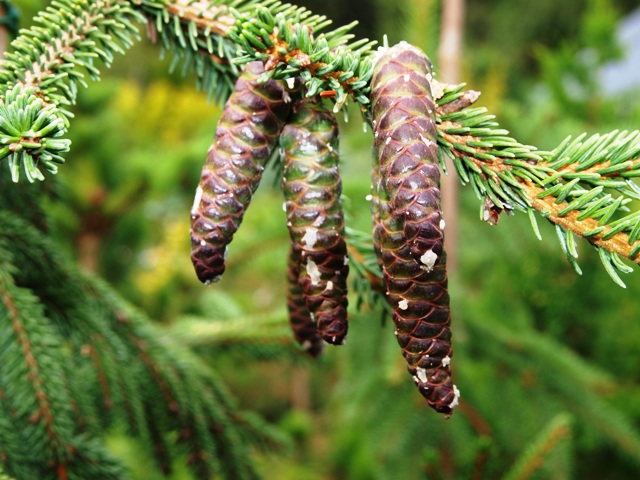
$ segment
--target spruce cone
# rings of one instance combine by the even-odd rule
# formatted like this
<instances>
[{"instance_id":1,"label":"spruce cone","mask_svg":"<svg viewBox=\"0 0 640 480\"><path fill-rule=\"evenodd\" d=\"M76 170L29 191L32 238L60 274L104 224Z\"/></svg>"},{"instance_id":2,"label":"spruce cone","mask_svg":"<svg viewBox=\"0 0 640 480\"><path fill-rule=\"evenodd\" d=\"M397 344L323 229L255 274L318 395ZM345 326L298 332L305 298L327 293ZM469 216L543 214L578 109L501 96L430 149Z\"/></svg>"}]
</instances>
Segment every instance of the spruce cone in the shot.
<instances>
[{"instance_id":1,"label":"spruce cone","mask_svg":"<svg viewBox=\"0 0 640 480\"><path fill-rule=\"evenodd\" d=\"M293 247L292 248L289 255L288 266L288 307L290 324L295 338L305 351L306 351L313 357L319 357L322 353L324 344L317 330L315 320L311 316L309 311L306 306L305 300L299 280L300 272L300 260Z\"/></svg>"},{"instance_id":2,"label":"spruce cone","mask_svg":"<svg viewBox=\"0 0 640 480\"><path fill-rule=\"evenodd\" d=\"M290 110L289 95L281 83L271 80L262 83L257 81L264 71L264 65L260 61L248 63L239 78L219 120L214 141L209 150L191 212L191 229L192 259L198 278L205 284L219 280L225 268L226 249L242 220L245 211L259 183L264 169Z\"/></svg>"},{"instance_id":3,"label":"spruce cone","mask_svg":"<svg viewBox=\"0 0 640 480\"><path fill-rule=\"evenodd\" d=\"M447 290L446 257L443 247L443 240L439 184L440 173L437 161L437 132L435 122L435 107L430 91L431 65L425 54L404 42L380 53L375 62L371 96L374 132L374 147L377 155L380 179L377 185L377 217L374 239L379 245L388 300L394 311L393 317L398 341L420 392L437 412L450 415L458 402L459 392L452 382L450 373L451 345L449 298Z\"/></svg>"},{"instance_id":4,"label":"spruce cone","mask_svg":"<svg viewBox=\"0 0 640 480\"><path fill-rule=\"evenodd\" d=\"M280 140L285 160L283 186L288 225L295 255L299 259L300 271L299 281L308 310L317 323L317 330L326 342L338 345L343 343L347 332L347 289L348 261L346 244L344 238L344 222L340 199L341 185L338 168L338 127L334 115L320 103L307 99L297 102L289 122L283 130Z\"/></svg>"}]
</instances>

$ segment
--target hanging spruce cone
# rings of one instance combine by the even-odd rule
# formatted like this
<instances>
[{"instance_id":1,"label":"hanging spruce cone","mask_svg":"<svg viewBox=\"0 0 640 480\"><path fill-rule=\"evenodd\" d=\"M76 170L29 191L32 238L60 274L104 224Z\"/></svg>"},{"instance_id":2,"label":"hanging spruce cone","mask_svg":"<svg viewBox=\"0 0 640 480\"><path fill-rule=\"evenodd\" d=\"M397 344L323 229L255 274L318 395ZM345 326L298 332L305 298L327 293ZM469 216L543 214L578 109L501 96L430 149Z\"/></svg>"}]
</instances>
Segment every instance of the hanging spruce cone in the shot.
<instances>
[{"instance_id":1,"label":"hanging spruce cone","mask_svg":"<svg viewBox=\"0 0 640 480\"><path fill-rule=\"evenodd\" d=\"M435 122L435 107L430 91L431 65L425 54L409 44L403 42L380 53L375 62L371 96L374 133L374 148L378 159L379 177L376 206L378 218L373 238L380 244L380 253L388 299L393 309L397 338L414 379L421 393L436 411L449 415L458 402L460 392L452 382L450 373L451 345L449 298L447 290L446 257L443 247L443 239L439 184L440 175L437 160L437 132Z\"/></svg>"},{"instance_id":2,"label":"hanging spruce cone","mask_svg":"<svg viewBox=\"0 0 640 480\"><path fill-rule=\"evenodd\" d=\"M295 338L305 351L306 351L313 357L319 357L322 353L324 344L317 330L315 321L306 306L304 295L299 281L300 273L300 258L292 246L289 256L288 267L288 307L290 324Z\"/></svg>"},{"instance_id":3,"label":"hanging spruce cone","mask_svg":"<svg viewBox=\"0 0 640 480\"><path fill-rule=\"evenodd\" d=\"M213 143L209 150L191 212L191 229L192 259L198 278L205 284L219 280L225 268L226 249L242 220L245 211L260 181L262 173L275 145L285 120L290 111L289 95L281 83L273 80L257 82L264 69L262 62L252 62L247 64L244 71L238 80L220 118Z\"/></svg>"},{"instance_id":4,"label":"hanging spruce cone","mask_svg":"<svg viewBox=\"0 0 640 480\"><path fill-rule=\"evenodd\" d=\"M343 343L347 332L347 289L348 261L346 244L344 238L344 222L340 199L341 185L338 168L338 127L334 115L320 103L313 100L303 99L297 103L287 125L283 130L280 141L285 159L283 186L288 225L295 255L299 259L300 271L299 281L308 310L317 323L317 330L326 342L338 345Z\"/></svg>"}]
</instances>

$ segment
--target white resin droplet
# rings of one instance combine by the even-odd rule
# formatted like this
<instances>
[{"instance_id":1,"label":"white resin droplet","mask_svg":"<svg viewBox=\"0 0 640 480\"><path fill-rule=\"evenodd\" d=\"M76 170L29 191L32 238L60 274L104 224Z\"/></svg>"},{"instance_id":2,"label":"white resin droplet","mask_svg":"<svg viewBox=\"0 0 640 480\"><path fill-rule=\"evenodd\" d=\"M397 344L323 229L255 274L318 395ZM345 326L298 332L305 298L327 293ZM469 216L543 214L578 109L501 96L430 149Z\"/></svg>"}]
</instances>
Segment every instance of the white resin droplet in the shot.
<instances>
[{"instance_id":1,"label":"white resin droplet","mask_svg":"<svg viewBox=\"0 0 640 480\"><path fill-rule=\"evenodd\" d=\"M373 197L372 196L370 193L369 195L368 195L365 197L366 201L371 201Z\"/></svg>"},{"instance_id":2,"label":"white resin droplet","mask_svg":"<svg viewBox=\"0 0 640 480\"><path fill-rule=\"evenodd\" d=\"M431 146L433 143L433 141L432 141L424 136L425 135L419 134L421 141L427 145L427 146Z\"/></svg>"},{"instance_id":3,"label":"white resin droplet","mask_svg":"<svg viewBox=\"0 0 640 480\"><path fill-rule=\"evenodd\" d=\"M406 310L408 307L408 302L406 299L402 299L398 304L398 307L402 310Z\"/></svg>"},{"instance_id":4,"label":"white resin droplet","mask_svg":"<svg viewBox=\"0 0 640 480\"><path fill-rule=\"evenodd\" d=\"M314 155L317 154L318 150L317 146L314 144L310 142L301 141L299 144L299 148L302 153L310 155Z\"/></svg>"},{"instance_id":5,"label":"white resin droplet","mask_svg":"<svg viewBox=\"0 0 640 480\"><path fill-rule=\"evenodd\" d=\"M293 89L295 86L295 77L290 77L292 78L287 78L286 81L287 85L289 89Z\"/></svg>"},{"instance_id":6,"label":"white resin droplet","mask_svg":"<svg viewBox=\"0 0 640 480\"><path fill-rule=\"evenodd\" d=\"M403 76L404 82L409 82L410 78L410 74L408 73Z\"/></svg>"},{"instance_id":7,"label":"white resin droplet","mask_svg":"<svg viewBox=\"0 0 640 480\"><path fill-rule=\"evenodd\" d=\"M203 191L201 187L199 185L196 190L196 192L193 205L191 210L191 214L194 215L196 214L203 195Z\"/></svg>"},{"instance_id":8,"label":"white resin droplet","mask_svg":"<svg viewBox=\"0 0 640 480\"><path fill-rule=\"evenodd\" d=\"M420 261L423 263L424 267L421 267L427 271L431 271L433 268L438 257L432 250L428 250L427 252L420 257Z\"/></svg>"},{"instance_id":9,"label":"white resin droplet","mask_svg":"<svg viewBox=\"0 0 640 480\"><path fill-rule=\"evenodd\" d=\"M205 286L209 286L213 283L214 283L218 282L221 278L221 275L218 275L209 280L205 281L204 284Z\"/></svg>"},{"instance_id":10,"label":"white resin droplet","mask_svg":"<svg viewBox=\"0 0 640 480\"><path fill-rule=\"evenodd\" d=\"M206 246L206 242L205 240L201 240L200 243L201 246Z\"/></svg>"},{"instance_id":11,"label":"white resin droplet","mask_svg":"<svg viewBox=\"0 0 640 480\"><path fill-rule=\"evenodd\" d=\"M387 137L385 141L385 145L388 145L391 141L391 137Z\"/></svg>"},{"instance_id":12,"label":"white resin droplet","mask_svg":"<svg viewBox=\"0 0 640 480\"><path fill-rule=\"evenodd\" d=\"M286 212L287 210L286 206L286 202L284 202L282 206L283 211Z\"/></svg>"},{"instance_id":13,"label":"white resin droplet","mask_svg":"<svg viewBox=\"0 0 640 480\"><path fill-rule=\"evenodd\" d=\"M441 230L444 230L446 225L446 224L444 219L441 219L439 223L439 226Z\"/></svg>"},{"instance_id":14,"label":"white resin droplet","mask_svg":"<svg viewBox=\"0 0 640 480\"><path fill-rule=\"evenodd\" d=\"M255 137L254 133L251 128L250 128L247 126L245 126L242 130L243 135L247 138L252 139L256 138Z\"/></svg>"},{"instance_id":15,"label":"white resin droplet","mask_svg":"<svg viewBox=\"0 0 640 480\"><path fill-rule=\"evenodd\" d=\"M235 146L237 145L232 144L230 148L233 153L239 155L243 154L244 152L244 151L241 147Z\"/></svg>"},{"instance_id":16,"label":"white resin droplet","mask_svg":"<svg viewBox=\"0 0 640 480\"><path fill-rule=\"evenodd\" d=\"M310 278L312 285L316 285L320 282L321 278L321 274L316 263L309 257L307 260L306 270L307 274Z\"/></svg>"},{"instance_id":17,"label":"white resin droplet","mask_svg":"<svg viewBox=\"0 0 640 480\"><path fill-rule=\"evenodd\" d=\"M317 241L317 236L318 230L315 228L311 227L306 229L305 234L300 241L304 244L310 249L314 248L315 245Z\"/></svg>"},{"instance_id":18,"label":"white resin droplet","mask_svg":"<svg viewBox=\"0 0 640 480\"><path fill-rule=\"evenodd\" d=\"M416 369L416 373L415 377L420 381L423 383L427 383L428 379L427 377L426 370L423 368L419 367Z\"/></svg>"},{"instance_id":19,"label":"white resin droplet","mask_svg":"<svg viewBox=\"0 0 640 480\"><path fill-rule=\"evenodd\" d=\"M452 409L456 407L458 405L460 396L460 392L456 385L453 386L454 394L454 398L449 406Z\"/></svg>"},{"instance_id":20,"label":"white resin droplet","mask_svg":"<svg viewBox=\"0 0 640 480\"><path fill-rule=\"evenodd\" d=\"M329 291L333 290L333 286L334 286L332 281L328 281L326 286L326 290Z\"/></svg>"},{"instance_id":21,"label":"white resin droplet","mask_svg":"<svg viewBox=\"0 0 640 480\"><path fill-rule=\"evenodd\" d=\"M442 365L442 367L446 367L450 365L451 359L448 355L443 358L441 363Z\"/></svg>"}]
</instances>

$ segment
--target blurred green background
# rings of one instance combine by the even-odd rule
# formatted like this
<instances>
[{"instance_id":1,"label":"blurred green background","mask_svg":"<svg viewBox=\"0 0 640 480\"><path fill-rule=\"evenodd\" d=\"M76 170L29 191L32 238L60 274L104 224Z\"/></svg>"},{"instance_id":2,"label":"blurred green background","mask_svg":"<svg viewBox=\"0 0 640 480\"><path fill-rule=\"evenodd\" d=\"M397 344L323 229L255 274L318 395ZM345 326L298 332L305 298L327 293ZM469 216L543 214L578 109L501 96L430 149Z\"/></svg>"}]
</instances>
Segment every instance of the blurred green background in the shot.
<instances>
[{"instance_id":1,"label":"blurred green background","mask_svg":"<svg viewBox=\"0 0 640 480\"><path fill-rule=\"evenodd\" d=\"M427 408L406 372L389 320L376 310L351 311L351 330L345 347L328 349L321 361L310 362L290 342L286 326L285 272L288 241L281 195L273 171L268 172L230 249L227 272L220 282L207 289L196 280L189 257L189 209L220 110L194 89L195 78L168 72L168 61L159 61L159 48L144 40L106 72L102 81L81 92L71 129L72 149L60 171L58 199L49 206L60 243L83 267L108 279L122 294L213 363L243 408L256 411L292 438L291 448L276 455L255 454L267 479L468 479L518 478L563 479L640 478L640 273L626 277L627 290L614 285L586 241L579 244L582 277L576 274L564 258L552 227L540 222L544 241L537 241L524 215L505 218L493 228L478 219L479 202L468 187L460 191L458 271L451 273L455 381L462 393L462 404L448 422ZM640 124L640 90L605 96L596 76L601 66L625 54L614 37L619 23L639 5L633 0L493 0L467 1L461 77L470 88L482 91L481 101L519 141L550 150L568 135L637 128ZM333 19L337 26L358 19L357 35L381 40L384 33L392 44L403 39L419 44L431 57L436 68L441 6L438 0L307 1L296 2ZM363 132L358 111L352 108L349 123L341 123L341 150L344 190L350 227L370 230L368 194L371 134ZM148 459L126 437L113 433L109 445L128 462L136 479L156 478ZM47 0L20 0L23 27ZM172 478L191 478L182 468Z\"/></svg>"}]
</instances>

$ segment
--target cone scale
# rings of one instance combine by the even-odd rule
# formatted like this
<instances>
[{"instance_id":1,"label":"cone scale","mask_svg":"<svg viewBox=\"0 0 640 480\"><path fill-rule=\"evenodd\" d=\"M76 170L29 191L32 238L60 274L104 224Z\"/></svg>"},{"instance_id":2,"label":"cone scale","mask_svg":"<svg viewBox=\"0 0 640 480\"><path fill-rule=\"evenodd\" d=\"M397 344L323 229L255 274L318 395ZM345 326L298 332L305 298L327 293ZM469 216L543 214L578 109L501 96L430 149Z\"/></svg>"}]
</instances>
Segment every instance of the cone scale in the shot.
<instances>
[{"instance_id":1,"label":"cone scale","mask_svg":"<svg viewBox=\"0 0 640 480\"><path fill-rule=\"evenodd\" d=\"M266 164L277 142L278 136L290 111L290 97L282 84L273 80L262 82L257 81L265 70L262 62L252 62L247 64L225 106L217 127L214 140L209 150L191 212L191 256L198 278L206 284L219 280L224 271L227 247L241 223L244 214L259 183Z\"/></svg>"},{"instance_id":2,"label":"cone scale","mask_svg":"<svg viewBox=\"0 0 640 480\"><path fill-rule=\"evenodd\" d=\"M343 344L347 333L347 289L348 261L346 243L344 237L344 220L340 198L341 192L341 182L338 169L338 126L334 115L320 101L304 99L296 103L291 116L281 135L280 142L284 159L283 189L285 196L285 205L294 258L298 260L299 270L298 280L308 310L320 336L328 343L338 345Z\"/></svg>"},{"instance_id":3,"label":"cone scale","mask_svg":"<svg viewBox=\"0 0 640 480\"><path fill-rule=\"evenodd\" d=\"M439 186L440 174L437 159L437 132L435 122L435 107L431 94L431 63L424 53L403 41L396 46L379 51L375 61L371 95L374 138L374 152L376 160L372 190L374 225L373 239L383 271L388 300L392 308L397 339L416 385L431 407L449 416L459 401L459 391L452 381L450 372L451 350L450 314L443 232Z\"/></svg>"},{"instance_id":4,"label":"cone scale","mask_svg":"<svg viewBox=\"0 0 640 480\"><path fill-rule=\"evenodd\" d=\"M290 251L288 263L288 302L289 322L295 339L309 355L315 358L321 355L324 347L324 343L316 327L316 323L306 306L305 298L299 281L300 273L300 260L299 255L293 247Z\"/></svg>"}]
</instances>

